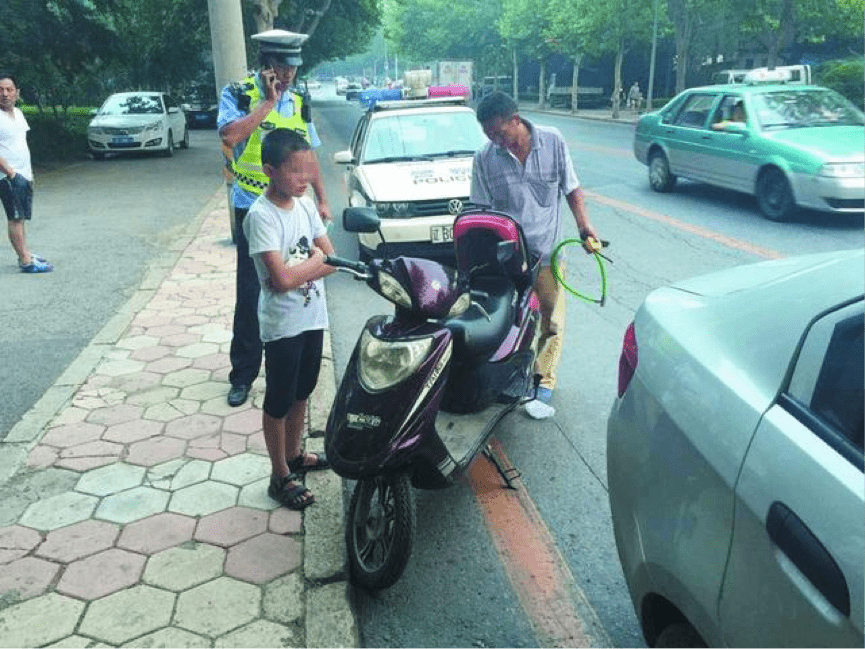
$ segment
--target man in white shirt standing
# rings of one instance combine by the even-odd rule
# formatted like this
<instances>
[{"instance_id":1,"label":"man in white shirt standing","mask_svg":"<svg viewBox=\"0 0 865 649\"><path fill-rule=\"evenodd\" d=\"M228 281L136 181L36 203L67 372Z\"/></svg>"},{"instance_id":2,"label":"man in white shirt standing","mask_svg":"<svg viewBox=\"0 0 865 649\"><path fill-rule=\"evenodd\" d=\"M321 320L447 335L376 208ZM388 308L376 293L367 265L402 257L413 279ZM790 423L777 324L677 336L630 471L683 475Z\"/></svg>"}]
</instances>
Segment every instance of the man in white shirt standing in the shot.
<instances>
[{"instance_id":1,"label":"man in white shirt standing","mask_svg":"<svg viewBox=\"0 0 865 649\"><path fill-rule=\"evenodd\" d=\"M19 98L18 84L11 74L0 71L0 171L4 175L0 179L0 197L7 216L8 234L11 243L18 256L21 271L27 273L41 273L53 271L53 265L31 252L27 245L24 221L31 219L32 213L33 179L29 148L26 140L29 126L22 112L16 105Z\"/></svg>"}]
</instances>

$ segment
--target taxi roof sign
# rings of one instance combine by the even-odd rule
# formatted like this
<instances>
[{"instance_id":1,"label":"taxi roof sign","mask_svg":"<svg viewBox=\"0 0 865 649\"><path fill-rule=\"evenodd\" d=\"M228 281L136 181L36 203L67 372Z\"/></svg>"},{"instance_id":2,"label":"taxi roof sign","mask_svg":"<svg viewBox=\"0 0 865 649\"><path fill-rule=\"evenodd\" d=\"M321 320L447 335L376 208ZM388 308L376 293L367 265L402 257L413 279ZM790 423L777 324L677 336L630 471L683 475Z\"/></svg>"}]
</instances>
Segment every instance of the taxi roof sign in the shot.
<instances>
[{"instance_id":1,"label":"taxi roof sign","mask_svg":"<svg viewBox=\"0 0 865 649\"><path fill-rule=\"evenodd\" d=\"M792 76L790 70L781 68L772 69L764 68L755 68L747 73L743 79L743 83L750 84L777 83L785 83L790 81Z\"/></svg>"}]
</instances>

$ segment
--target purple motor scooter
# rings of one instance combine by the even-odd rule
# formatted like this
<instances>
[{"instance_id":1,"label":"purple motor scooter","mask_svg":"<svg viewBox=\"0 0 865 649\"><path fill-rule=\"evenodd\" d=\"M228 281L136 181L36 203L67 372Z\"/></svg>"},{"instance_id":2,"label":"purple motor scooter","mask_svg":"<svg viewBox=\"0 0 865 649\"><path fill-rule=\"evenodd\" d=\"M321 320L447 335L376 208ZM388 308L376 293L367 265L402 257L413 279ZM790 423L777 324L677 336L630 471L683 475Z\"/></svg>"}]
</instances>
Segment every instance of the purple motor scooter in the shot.
<instances>
[{"instance_id":1,"label":"purple motor scooter","mask_svg":"<svg viewBox=\"0 0 865 649\"><path fill-rule=\"evenodd\" d=\"M347 551L352 580L369 590L386 588L397 582L409 560L415 523L412 487L435 490L453 484L487 445L497 423L531 395L536 385L534 374L540 317L537 298L532 289L539 269L538 260L531 258L520 226L506 214L486 211L461 214L453 223L456 271L428 259L404 257L373 259L366 263L331 257L326 263L349 271L396 306L393 315L371 317L358 340L333 403L325 433L325 450L334 472L356 482L346 524ZM347 208L342 216L347 232L380 232L378 217L371 208Z\"/></svg>"}]
</instances>

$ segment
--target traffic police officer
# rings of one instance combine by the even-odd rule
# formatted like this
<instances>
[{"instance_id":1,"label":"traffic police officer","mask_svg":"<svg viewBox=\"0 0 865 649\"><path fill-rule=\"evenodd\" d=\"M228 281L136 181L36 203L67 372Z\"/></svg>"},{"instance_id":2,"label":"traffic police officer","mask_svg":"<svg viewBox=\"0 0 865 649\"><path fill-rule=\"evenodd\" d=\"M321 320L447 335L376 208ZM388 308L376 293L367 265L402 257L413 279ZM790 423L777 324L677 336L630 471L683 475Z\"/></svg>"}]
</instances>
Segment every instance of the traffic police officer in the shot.
<instances>
[{"instance_id":1,"label":"traffic police officer","mask_svg":"<svg viewBox=\"0 0 865 649\"><path fill-rule=\"evenodd\" d=\"M231 198L235 214L235 232L237 252L236 298L230 358L232 368L229 377L231 385L227 400L230 406L239 406L247 400L251 385L259 373L262 357L257 310L260 287L242 224L250 206L265 190L268 180L263 171L261 157L261 144L268 131L278 128L290 128L303 134L314 148L321 144L310 116L309 106L303 96L289 89L302 62L301 48L308 35L274 29L254 35L253 39L260 43L260 71L223 89L217 122L222 143L232 150L234 182ZM321 216L327 223L331 218L317 159L311 182Z\"/></svg>"}]
</instances>

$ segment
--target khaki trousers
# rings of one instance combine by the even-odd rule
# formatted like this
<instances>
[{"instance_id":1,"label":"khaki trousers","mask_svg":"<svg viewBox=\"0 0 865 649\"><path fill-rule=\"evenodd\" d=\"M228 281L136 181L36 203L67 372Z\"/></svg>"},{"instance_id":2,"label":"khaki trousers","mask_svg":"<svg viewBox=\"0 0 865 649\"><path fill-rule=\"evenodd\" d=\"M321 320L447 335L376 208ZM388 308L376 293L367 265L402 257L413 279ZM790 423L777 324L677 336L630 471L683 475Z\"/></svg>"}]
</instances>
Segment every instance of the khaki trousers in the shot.
<instances>
[{"instance_id":1,"label":"khaki trousers","mask_svg":"<svg viewBox=\"0 0 865 649\"><path fill-rule=\"evenodd\" d=\"M535 287L540 302L541 324L538 355L535 366L535 373L541 375L540 386L553 390L556 386L557 376L557 368L562 354L564 337L564 330L566 311L565 291L555 278L549 266L542 266ZM559 260L560 273L564 274L566 269L563 260Z\"/></svg>"}]
</instances>

